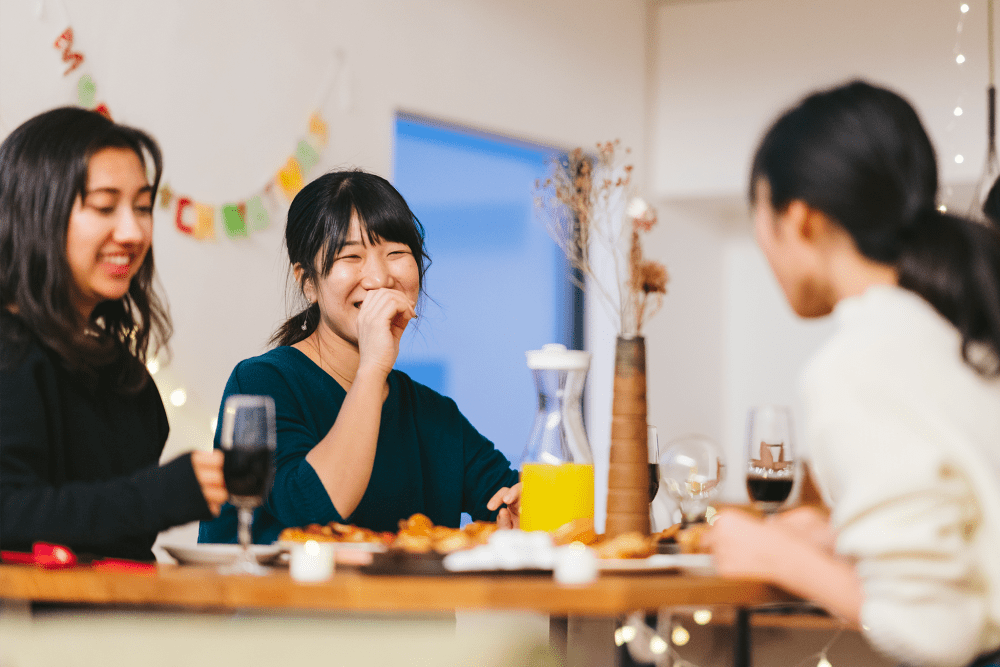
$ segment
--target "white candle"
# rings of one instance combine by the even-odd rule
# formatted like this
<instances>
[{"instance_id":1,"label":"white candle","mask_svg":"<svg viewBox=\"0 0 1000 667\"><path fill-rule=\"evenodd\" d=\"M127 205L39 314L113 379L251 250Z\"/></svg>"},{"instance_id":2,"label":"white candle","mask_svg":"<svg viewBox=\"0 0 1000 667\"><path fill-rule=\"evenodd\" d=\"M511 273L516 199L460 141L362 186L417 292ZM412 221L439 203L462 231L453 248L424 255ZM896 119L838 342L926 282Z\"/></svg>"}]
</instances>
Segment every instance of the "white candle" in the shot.
<instances>
[{"instance_id":1,"label":"white candle","mask_svg":"<svg viewBox=\"0 0 1000 667\"><path fill-rule=\"evenodd\" d=\"M290 576L298 582L318 582L330 579L334 573L335 553L334 545L330 543L322 543L312 540L292 548L290 554Z\"/></svg>"},{"instance_id":2,"label":"white candle","mask_svg":"<svg viewBox=\"0 0 1000 667\"><path fill-rule=\"evenodd\" d=\"M591 583L597 579L599 572L599 566L596 554L592 549L577 545L556 548L554 571L554 578L557 583L565 585L578 585Z\"/></svg>"}]
</instances>

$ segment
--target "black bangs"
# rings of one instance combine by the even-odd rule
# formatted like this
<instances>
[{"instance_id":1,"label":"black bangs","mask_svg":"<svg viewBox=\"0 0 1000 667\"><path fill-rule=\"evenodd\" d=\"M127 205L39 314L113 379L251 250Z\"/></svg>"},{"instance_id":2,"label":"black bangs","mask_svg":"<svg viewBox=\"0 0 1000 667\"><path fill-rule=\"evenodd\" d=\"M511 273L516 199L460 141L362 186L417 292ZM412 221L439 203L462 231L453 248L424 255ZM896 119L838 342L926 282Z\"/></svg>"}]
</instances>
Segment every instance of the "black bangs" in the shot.
<instances>
[{"instance_id":1,"label":"black bangs","mask_svg":"<svg viewBox=\"0 0 1000 667\"><path fill-rule=\"evenodd\" d=\"M323 255L321 275L328 274L337 255L343 247L350 232L350 221L356 213L363 234L370 245L385 241L404 244L410 249L417 261L421 285L427 261L424 246L424 229L403 198L388 181L372 174L356 171L343 173L327 192L329 198L327 205L316 211L322 222L323 239L322 244Z\"/></svg>"}]
</instances>

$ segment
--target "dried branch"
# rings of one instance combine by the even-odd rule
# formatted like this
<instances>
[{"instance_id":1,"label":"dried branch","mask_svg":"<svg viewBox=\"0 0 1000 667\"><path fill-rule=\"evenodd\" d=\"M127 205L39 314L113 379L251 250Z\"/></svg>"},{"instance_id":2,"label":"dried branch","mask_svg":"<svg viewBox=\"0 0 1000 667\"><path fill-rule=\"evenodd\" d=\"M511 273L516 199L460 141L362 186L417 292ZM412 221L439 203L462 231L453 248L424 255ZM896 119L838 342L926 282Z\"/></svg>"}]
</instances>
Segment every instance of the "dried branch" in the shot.
<instances>
[{"instance_id":1,"label":"dried branch","mask_svg":"<svg viewBox=\"0 0 1000 667\"><path fill-rule=\"evenodd\" d=\"M621 163L619 140L597 144L596 156L586 155L579 147L564 158L552 160L550 177L536 183L536 206L546 214L547 231L564 253L571 267L579 271L599 293L602 302L617 323L619 332L625 335L638 335L643 325L660 307L669 277L662 263L643 259L640 233L648 233L657 222L656 211L640 199L631 200L626 211L625 203L631 184L632 165ZM591 260L591 250L598 244L611 259L615 284L609 285L596 275ZM571 280L583 290L587 286L571 274ZM626 216L632 224L623 224Z\"/></svg>"}]
</instances>

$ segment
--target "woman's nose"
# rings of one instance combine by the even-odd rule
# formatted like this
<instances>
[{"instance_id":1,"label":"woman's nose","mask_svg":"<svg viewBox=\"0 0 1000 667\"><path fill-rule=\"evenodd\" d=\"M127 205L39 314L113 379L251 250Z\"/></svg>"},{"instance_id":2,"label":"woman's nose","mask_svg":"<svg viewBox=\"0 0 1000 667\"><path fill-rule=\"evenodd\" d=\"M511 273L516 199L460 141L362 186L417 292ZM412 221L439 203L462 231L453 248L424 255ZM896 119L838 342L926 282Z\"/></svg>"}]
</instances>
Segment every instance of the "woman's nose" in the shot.
<instances>
[{"instance_id":1,"label":"woman's nose","mask_svg":"<svg viewBox=\"0 0 1000 667\"><path fill-rule=\"evenodd\" d=\"M370 290L382 288L390 288L394 286L394 281L386 263L384 259L379 257L371 257L365 262L361 284L362 287Z\"/></svg>"},{"instance_id":2,"label":"woman's nose","mask_svg":"<svg viewBox=\"0 0 1000 667\"><path fill-rule=\"evenodd\" d=\"M117 219L114 231L114 239L117 243L124 244L138 244L144 242L147 238L149 234L148 226L144 218L131 209L125 209Z\"/></svg>"}]
</instances>

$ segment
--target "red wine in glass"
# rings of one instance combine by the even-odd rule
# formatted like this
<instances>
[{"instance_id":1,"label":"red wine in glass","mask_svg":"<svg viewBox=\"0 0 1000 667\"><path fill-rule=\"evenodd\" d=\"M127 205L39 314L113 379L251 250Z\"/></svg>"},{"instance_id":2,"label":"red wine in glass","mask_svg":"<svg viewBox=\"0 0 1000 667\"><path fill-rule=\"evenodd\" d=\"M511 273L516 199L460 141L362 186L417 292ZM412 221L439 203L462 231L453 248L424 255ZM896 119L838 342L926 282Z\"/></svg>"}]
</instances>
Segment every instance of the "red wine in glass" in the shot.
<instances>
[{"instance_id":1,"label":"red wine in glass","mask_svg":"<svg viewBox=\"0 0 1000 667\"><path fill-rule=\"evenodd\" d=\"M273 454L269 447L246 447L234 442L231 449L225 451L223 470L226 487L231 496L230 502L236 506L247 505L251 507L259 506L270 489Z\"/></svg>"},{"instance_id":2,"label":"red wine in glass","mask_svg":"<svg viewBox=\"0 0 1000 667\"><path fill-rule=\"evenodd\" d=\"M659 486L659 463L649 463L649 502L652 503L658 492Z\"/></svg>"},{"instance_id":3,"label":"red wine in glass","mask_svg":"<svg viewBox=\"0 0 1000 667\"><path fill-rule=\"evenodd\" d=\"M776 479L778 478L756 477L748 476L747 481L748 492L751 499L756 502L763 503L783 503L788 497L791 491L794 481L790 478Z\"/></svg>"},{"instance_id":4,"label":"red wine in glass","mask_svg":"<svg viewBox=\"0 0 1000 667\"><path fill-rule=\"evenodd\" d=\"M766 513L776 512L787 500L792 490L796 471L796 462L791 412L786 406L762 405L750 409L748 416L748 427L746 444L747 468L746 480L748 493L753 506Z\"/></svg>"},{"instance_id":5,"label":"red wine in glass","mask_svg":"<svg viewBox=\"0 0 1000 667\"><path fill-rule=\"evenodd\" d=\"M221 569L222 573L259 575L267 573L268 569L261 566L251 552L250 545L252 540L251 527L254 509L262 504L272 482L274 452L276 448L276 413L273 400L270 396L231 395L226 400L223 410L223 420L220 442L221 448L224 452L223 470L224 478L231 502L238 510L237 538L241 547L239 556L236 562Z\"/></svg>"}]
</instances>

